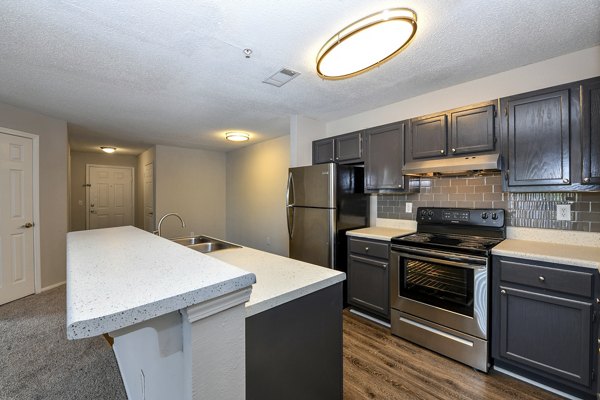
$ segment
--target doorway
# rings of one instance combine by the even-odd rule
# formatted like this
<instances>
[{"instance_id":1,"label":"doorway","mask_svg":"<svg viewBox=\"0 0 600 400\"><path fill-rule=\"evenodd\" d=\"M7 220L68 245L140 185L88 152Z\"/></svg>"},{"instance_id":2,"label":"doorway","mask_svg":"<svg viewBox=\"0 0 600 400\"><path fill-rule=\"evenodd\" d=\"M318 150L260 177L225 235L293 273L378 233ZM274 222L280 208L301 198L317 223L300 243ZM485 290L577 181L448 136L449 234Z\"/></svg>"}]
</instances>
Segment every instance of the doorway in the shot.
<instances>
[{"instance_id":1,"label":"doorway","mask_svg":"<svg viewBox=\"0 0 600 400\"><path fill-rule=\"evenodd\" d=\"M0 127L0 305L39 291L39 256L39 239L39 228L35 225L39 212L37 199L38 171L38 146L39 140L37 136Z\"/></svg>"},{"instance_id":2,"label":"doorway","mask_svg":"<svg viewBox=\"0 0 600 400\"><path fill-rule=\"evenodd\" d=\"M134 172L132 167L127 167L96 165L88 164L86 167L86 185L88 188L86 199L86 229L94 229L133 225L134 205L134 185L133 178Z\"/></svg>"},{"instance_id":3,"label":"doorway","mask_svg":"<svg viewBox=\"0 0 600 400\"><path fill-rule=\"evenodd\" d=\"M154 205L154 185L153 181L154 173L154 166L152 161L144 166L143 177L144 177L143 196L144 218L144 222L143 226L145 231L152 232L155 230Z\"/></svg>"}]
</instances>

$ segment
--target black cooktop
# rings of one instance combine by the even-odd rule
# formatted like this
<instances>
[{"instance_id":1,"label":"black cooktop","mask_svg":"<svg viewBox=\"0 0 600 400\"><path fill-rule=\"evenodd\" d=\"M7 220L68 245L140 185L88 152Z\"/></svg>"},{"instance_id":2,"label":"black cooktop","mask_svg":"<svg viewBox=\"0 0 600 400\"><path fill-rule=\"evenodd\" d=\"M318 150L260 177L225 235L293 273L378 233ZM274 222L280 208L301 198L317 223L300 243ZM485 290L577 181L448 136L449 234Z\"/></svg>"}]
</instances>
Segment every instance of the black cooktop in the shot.
<instances>
[{"instance_id":1,"label":"black cooktop","mask_svg":"<svg viewBox=\"0 0 600 400\"><path fill-rule=\"evenodd\" d=\"M505 239L504 209L476 209L420 207L417 211L417 233L392 238L392 244L414 247L435 249L482 255L488 255L491 249Z\"/></svg>"}]
</instances>

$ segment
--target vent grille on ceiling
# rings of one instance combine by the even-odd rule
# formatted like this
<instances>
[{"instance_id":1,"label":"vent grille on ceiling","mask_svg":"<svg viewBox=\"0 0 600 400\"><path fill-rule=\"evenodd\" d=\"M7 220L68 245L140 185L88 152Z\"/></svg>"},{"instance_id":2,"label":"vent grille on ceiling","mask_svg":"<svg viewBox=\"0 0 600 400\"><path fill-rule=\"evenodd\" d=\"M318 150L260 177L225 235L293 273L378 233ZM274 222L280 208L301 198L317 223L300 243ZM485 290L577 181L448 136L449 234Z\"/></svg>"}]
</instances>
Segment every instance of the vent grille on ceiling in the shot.
<instances>
[{"instance_id":1,"label":"vent grille on ceiling","mask_svg":"<svg viewBox=\"0 0 600 400\"><path fill-rule=\"evenodd\" d=\"M283 68L263 81L265 83L278 87L280 87L287 83L299 75L300 73L296 71L292 70L288 68Z\"/></svg>"}]
</instances>

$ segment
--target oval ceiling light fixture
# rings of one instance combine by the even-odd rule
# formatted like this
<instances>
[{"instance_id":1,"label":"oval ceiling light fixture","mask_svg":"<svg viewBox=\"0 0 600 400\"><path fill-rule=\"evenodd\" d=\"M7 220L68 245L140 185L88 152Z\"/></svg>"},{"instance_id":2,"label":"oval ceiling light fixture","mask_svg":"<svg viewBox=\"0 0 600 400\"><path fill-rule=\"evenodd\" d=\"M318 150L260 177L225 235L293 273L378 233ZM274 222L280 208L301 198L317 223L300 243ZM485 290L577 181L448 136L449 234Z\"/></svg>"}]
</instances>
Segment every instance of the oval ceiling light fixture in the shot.
<instances>
[{"instance_id":1,"label":"oval ceiling light fixture","mask_svg":"<svg viewBox=\"0 0 600 400\"><path fill-rule=\"evenodd\" d=\"M249 135L248 133L232 131L233 132L227 132L225 135L226 139L230 141L236 141L236 142L249 140Z\"/></svg>"},{"instance_id":2,"label":"oval ceiling light fixture","mask_svg":"<svg viewBox=\"0 0 600 400\"><path fill-rule=\"evenodd\" d=\"M101 146L100 148L103 152L108 153L110 154L115 152L116 151L116 147L108 146Z\"/></svg>"},{"instance_id":3,"label":"oval ceiling light fixture","mask_svg":"<svg viewBox=\"0 0 600 400\"><path fill-rule=\"evenodd\" d=\"M394 8L384 10L370 15L355 22L341 30L328 40L318 53L316 70L319 76L325 79L336 80L349 78L370 70L384 63L406 48L415 35L417 28L417 17L415 11L405 8Z\"/></svg>"}]
</instances>

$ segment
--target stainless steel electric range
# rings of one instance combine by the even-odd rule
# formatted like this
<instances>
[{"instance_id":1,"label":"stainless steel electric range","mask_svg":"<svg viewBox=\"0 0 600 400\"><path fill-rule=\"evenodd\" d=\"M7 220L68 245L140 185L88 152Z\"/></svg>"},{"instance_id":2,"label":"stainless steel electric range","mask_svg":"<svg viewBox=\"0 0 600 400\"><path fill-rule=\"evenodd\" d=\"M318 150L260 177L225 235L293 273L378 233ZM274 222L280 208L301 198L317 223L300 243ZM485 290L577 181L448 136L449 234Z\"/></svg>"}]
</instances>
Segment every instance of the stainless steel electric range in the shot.
<instances>
[{"instance_id":1,"label":"stainless steel electric range","mask_svg":"<svg viewBox=\"0 0 600 400\"><path fill-rule=\"evenodd\" d=\"M489 319L490 297L488 293L489 277L488 271L491 267L491 249L505 238L505 213L503 209L434 208L420 207L417 211L417 233L392 238L391 255L391 317L392 333L487 373L489 366Z\"/></svg>"}]
</instances>

